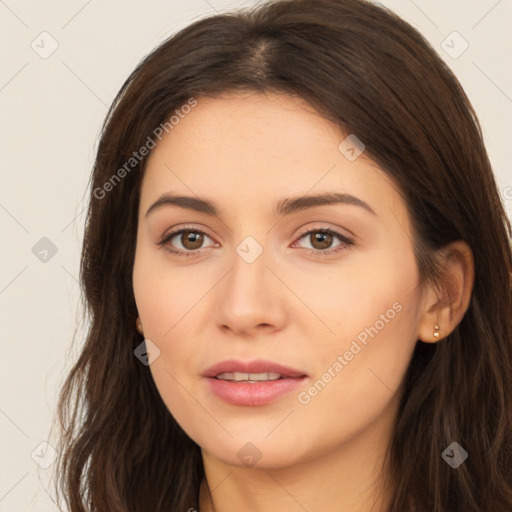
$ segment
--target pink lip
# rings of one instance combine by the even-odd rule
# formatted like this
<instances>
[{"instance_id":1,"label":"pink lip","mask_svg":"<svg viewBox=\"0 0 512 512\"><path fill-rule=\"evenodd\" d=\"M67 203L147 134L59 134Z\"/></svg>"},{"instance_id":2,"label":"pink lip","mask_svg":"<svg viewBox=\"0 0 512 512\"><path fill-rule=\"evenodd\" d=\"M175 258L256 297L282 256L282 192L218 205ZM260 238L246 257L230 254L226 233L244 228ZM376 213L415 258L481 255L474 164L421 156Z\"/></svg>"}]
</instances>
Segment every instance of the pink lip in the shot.
<instances>
[{"instance_id":1,"label":"pink lip","mask_svg":"<svg viewBox=\"0 0 512 512\"><path fill-rule=\"evenodd\" d=\"M307 373L303 371L289 367L267 360L260 359L246 362L233 359L220 362L214 365L205 371L203 375L206 377L215 377L221 373L231 373L235 372L250 373L257 373L272 372L281 374L284 377L300 377L307 376Z\"/></svg>"},{"instance_id":2,"label":"pink lip","mask_svg":"<svg viewBox=\"0 0 512 512\"><path fill-rule=\"evenodd\" d=\"M278 364L271 361L259 360L248 362L233 360L226 360L211 367L203 374L214 394L227 403L235 405L256 406L264 405L272 402L296 388L309 378L305 372ZM221 373L235 373L233 372L252 373L272 372L281 374L283 378L276 380L257 383L241 382L231 382L214 378Z\"/></svg>"}]
</instances>

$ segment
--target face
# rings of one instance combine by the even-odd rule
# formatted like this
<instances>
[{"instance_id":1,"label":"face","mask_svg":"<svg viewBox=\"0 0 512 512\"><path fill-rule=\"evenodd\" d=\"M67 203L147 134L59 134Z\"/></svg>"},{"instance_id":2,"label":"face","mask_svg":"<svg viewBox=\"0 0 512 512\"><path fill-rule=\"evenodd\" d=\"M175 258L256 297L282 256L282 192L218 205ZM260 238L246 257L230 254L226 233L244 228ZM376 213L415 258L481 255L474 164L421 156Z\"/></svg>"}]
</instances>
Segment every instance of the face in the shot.
<instances>
[{"instance_id":1,"label":"face","mask_svg":"<svg viewBox=\"0 0 512 512\"><path fill-rule=\"evenodd\" d=\"M288 96L248 94L211 98L196 98L198 102L151 152L142 184L135 261L133 271L134 294L145 336L160 349L149 368L164 403L185 432L208 453L229 464L242 465L248 457L259 458L258 466L275 467L292 465L339 448L380 419L396 410L398 391L416 343L421 304L410 222L404 202L389 177L362 153L349 141L339 147L347 135L314 112L305 102ZM337 202L309 198L326 195ZM190 200L176 201L174 196L189 196ZM212 367L228 360L233 365Z\"/></svg>"}]
</instances>

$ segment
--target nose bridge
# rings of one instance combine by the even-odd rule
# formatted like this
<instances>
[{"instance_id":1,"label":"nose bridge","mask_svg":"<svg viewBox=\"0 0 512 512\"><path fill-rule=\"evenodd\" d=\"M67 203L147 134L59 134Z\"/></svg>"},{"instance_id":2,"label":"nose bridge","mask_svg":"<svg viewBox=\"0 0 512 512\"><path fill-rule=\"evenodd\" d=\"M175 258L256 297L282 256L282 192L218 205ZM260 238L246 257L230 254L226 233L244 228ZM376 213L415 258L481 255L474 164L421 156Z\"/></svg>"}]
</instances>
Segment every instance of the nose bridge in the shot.
<instances>
[{"instance_id":1,"label":"nose bridge","mask_svg":"<svg viewBox=\"0 0 512 512\"><path fill-rule=\"evenodd\" d=\"M269 258L269 251L259 242L252 236L246 236L235 249L235 255L233 259L233 267L229 277L230 283L229 289L233 292L239 303L243 301L252 301L259 298L263 295L268 295L269 290L267 289L269 285L268 278L269 271L267 265Z\"/></svg>"},{"instance_id":2,"label":"nose bridge","mask_svg":"<svg viewBox=\"0 0 512 512\"><path fill-rule=\"evenodd\" d=\"M227 274L226 279L219 302L219 323L229 327L235 331L247 331L262 324L279 327L283 317L283 305L280 300L279 282L267 266L270 261L270 253L255 237L247 236L235 249L231 271Z\"/></svg>"}]
</instances>

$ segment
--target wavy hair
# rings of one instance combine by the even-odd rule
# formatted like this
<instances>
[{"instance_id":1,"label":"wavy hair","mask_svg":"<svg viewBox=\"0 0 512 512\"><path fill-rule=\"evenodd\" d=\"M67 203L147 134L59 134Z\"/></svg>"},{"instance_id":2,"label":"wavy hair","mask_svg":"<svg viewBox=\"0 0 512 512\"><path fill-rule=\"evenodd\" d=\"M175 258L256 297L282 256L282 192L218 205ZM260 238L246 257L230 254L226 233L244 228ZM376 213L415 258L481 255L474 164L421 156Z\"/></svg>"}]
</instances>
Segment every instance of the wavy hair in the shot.
<instances>
[{"instance_id":1,"label":"wavy hair","mask_svg":"<svg viewBox=\"0 0 512 512\"><path fill-rule=\"evenodd\" d=\"M403 512L412 508L417 512L510 512L512 508L512 277L511 228L498 191L475 111L449 67L415 29L390 11L362 0L277 0L242 10L201 18L163 42L142 60L120 89L103 124L91 178L89 202L81 257L80 280L88 326L83 346L60 391L57 415L61 432L55 489L71 512L180 512L199 507L199 487L204 475L200 447L184 433L162 401L149 370L134 357L134 350L143 340L133 327L137 314L132 282L140 188L147 159L130 160L171 114L197 96L216 97L234 91L275 92L304 98L324 117L365 142L366 153L398 185L411 217L414 234L414 249L422 281L436 282L440 272L435 251L458 239L467 242L474 254L475 280L470 306L461 322L447 338L435 344L418 342L404 380L404 387L388 457L396 486L389 512ZM453 470L440 455L455 440L469 453L467 461Z\"/></svg>"}]
</instances>

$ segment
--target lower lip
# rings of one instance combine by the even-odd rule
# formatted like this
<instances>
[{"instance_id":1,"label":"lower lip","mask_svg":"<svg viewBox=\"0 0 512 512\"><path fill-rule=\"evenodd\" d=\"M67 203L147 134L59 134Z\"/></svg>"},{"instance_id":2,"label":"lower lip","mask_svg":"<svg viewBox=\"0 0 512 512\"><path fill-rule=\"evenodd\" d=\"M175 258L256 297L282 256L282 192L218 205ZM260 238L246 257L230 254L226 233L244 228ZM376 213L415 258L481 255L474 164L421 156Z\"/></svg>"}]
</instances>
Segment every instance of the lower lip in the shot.
<instances>
[{"instance_id":1,"label":"lower lip","mask_svg":"<svg viewBox=\"0 0 512 512\"><path fill-rule=\"evenodd\" d=\"M207 378L211 389L219 398L230 404L236 405L253 406L265 405L274 401L295 389L307 380L307 376L295 378L285 378L272 381L267 381L258 383L240 382L235 382L212 378Z\"/></svg>"}]
</instances>

